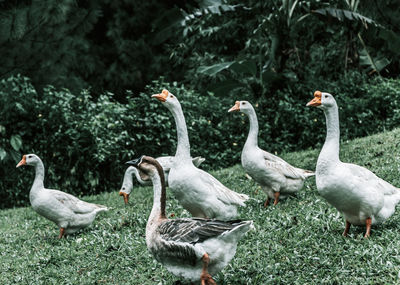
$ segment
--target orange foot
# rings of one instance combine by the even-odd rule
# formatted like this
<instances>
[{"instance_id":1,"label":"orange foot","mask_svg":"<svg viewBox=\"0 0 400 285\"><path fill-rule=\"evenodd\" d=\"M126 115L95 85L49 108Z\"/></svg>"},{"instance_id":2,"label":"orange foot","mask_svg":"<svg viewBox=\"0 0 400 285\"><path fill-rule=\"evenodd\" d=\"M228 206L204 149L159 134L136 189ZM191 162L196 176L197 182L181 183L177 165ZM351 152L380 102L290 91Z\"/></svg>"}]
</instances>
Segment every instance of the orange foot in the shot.
<instances>
[{"instance_id":1,"label":"orange foot","mask_svg":"<svg viewBox=\"0 0 400 285\"><path fill-rule=\"evenodd\" d=\"M274 201L274 206L278 204L279 200L280 192L275 192L274 195L275 200Z\"/></svg>"},{"instance_id":2,"label":"orange foot","mask_svg":"<svg viewBox=\"0 0 400 285\"><path fill-rule=\"evenodd\" d=\"M269 198L267 198L264 203L264 207L268 207L269 203Z\"/></svg>"},{"instance_id":3,"label":"orange foot","mask_svg":"<svg viewBox=\"0 0 400 285\"><path fill-rule=\"evenodd\" d=\"M216 283L213 279L209 273L202 273L201 276L201 285L216 285Z\"/></svg>"}]
</instances>

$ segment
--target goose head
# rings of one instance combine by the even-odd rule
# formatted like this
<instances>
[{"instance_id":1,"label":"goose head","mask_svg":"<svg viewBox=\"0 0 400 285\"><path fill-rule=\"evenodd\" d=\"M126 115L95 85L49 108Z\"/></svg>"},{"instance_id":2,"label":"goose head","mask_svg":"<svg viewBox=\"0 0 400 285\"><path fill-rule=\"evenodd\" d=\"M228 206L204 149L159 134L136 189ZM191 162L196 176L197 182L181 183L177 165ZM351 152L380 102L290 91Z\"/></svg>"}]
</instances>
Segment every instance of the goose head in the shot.
<instances>
[{"instance_id":1,"label":"goose head","mask_svg":"<svg viewBox=\"0 0 400 285\"><path fill-rule=\"evenodd\" d=\"M333 96L331 94L324 92L319 91L315 91L314 94L314 99L308 102L306 106L311 106L323 109L324 110L328 109L337 105L335 100Z\"/></svg>"},{"instance_id":2,"label":"goose head","mask_svg":"<svg viewBox=\"0 0 400 285\"><path fill-rule=\"evenodd\" d=\"M123 196L123 197L125 204L128 204L129 200L129 196L133 188L132 175L133 173L137 171L133 166L129 166L125 173L123 183L118 195Z\"/></svg>"},{"instance_id":3,"label":"goose head","mask_svg":"<svg viewBox=\"0 0 400 285\"><path fill-rule=\"evenodd\" d=\"M169 109L171 109L178 106L180 107L180 103L175 95L174 95L167 90L165 89L159 94L155 94L151 96L157 99L161 102Z\"/></svg>"},{"instance_id":4,"label":"goose head","mask_svg":"<svg viewBox=\"0 0 400 285\"><path fill-rule=\"evenodd\" d=\"M41 161L39 157L37 155L33 154L26 154L25 156L24 154L21 160L16 166L17 168L24 165L29 165L33 166L40 162Z\"/></svg>"},{"instance_id":5,"label":"goose head","mask_svg":"<svg viewBox=\"0 0 400 285\"><path fill-rule=\"evenodd\" d=\"M228 112L237 112L239 111L244 113L248 113L254 111L254 109L252 105L247 101L236 101L234 106L229 109Z\"/></svg>"},{"instance_id":6,"label":"goose head","mask_svg":"<svg viewBox=\"0 0 400 285\"><path fill-rule=\"evenodd\" d=\"M164 178L163 169L162 167L157 160L151 157L142 155L144 156L142 156L138 158L127 162L127 164L132 166L136 168L138 170L140 177L144 180L149 180L149 176L152 180L155 176L159 175L161 180L162 180L162 183L165 183Z\"/></svg>"}]
</instances>

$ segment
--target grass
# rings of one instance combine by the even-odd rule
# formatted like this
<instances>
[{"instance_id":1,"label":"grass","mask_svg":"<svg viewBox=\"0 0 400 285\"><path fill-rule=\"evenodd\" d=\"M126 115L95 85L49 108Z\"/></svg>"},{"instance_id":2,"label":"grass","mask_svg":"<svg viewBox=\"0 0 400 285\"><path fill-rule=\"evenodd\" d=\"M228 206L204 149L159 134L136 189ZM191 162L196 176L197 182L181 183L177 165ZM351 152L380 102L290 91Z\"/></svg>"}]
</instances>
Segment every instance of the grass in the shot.
<instances>
[{"instance_id":1,"label":"grass","mask_svg":"<svg viewBox=\"0 0 400 285\"><path fill-rule=\"evenodd\" d=\"M317 194L314 178L308 180L300 193L266 209L261 206L265 196L256 184L246 178L240 165L212 173L231 189L248 194L259 201L250 201L247 207L240 210L240 218L254 220L256 229L240 241L235 258L215 279L218 284L389 284L400 283L400 216L398 212L381 226L373 226L371 239L363 239L364 227L352 227L348 238L341 237L344 226L343 218ZM147 251L145 241L145 226L152 203L152 187L136 187L131 194L131 204L125 207L117 191L82 198L87 201L100 203L113 207L109 212L101 214L90 228L61 240L57 239L58 231L57 227L34 212L30 207L4 210L0 211L0 284L173 284L177 279L156 262ZM356 163L366 167L394 185L400 186L399 168L400 164L399 149L400 129L342 143L341 156L343 161ZM318 149L280 155L286 160L299 167L314 169L320 148ZM189 216L169 194L166 211L180 217Z\"/></svg>"}]
</instances>

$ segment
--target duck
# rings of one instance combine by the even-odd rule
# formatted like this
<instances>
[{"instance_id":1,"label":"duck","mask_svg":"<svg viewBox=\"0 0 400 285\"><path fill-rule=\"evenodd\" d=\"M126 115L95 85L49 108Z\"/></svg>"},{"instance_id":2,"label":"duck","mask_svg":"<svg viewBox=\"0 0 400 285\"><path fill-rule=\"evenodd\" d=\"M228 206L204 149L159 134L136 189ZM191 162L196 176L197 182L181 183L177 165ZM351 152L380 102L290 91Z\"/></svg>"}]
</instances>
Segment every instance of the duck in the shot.
<instances>
[{"instance_id":1,"label":"duck","mask_svg":"<svg viewBox=\"0 0 400 285\"><path fill-rule=\"evenodd\" d=\"M330 204L343 214L345 221L345 229L342 236L347 236L351 225L361 226L365 225L366 229L364 237L367 238L371 235L371 225L378 224L383 222L393 215L396 206L400 200L400 189L394 186L377 176L369 170L356 164L346 163L342 162L339 157L340 139L339 119L338 106L333 96L329 93L319 91L315 91L313 99L307 103L307 106L316 107L323 110L326 118L326 127L327 131L325 141L317 161L316 170L316 184L319 194Z\"/></svg>"},{"instance_id":2,"label":"duck","mask_svg":"<svg viewBox=\"0 0 400 285\"><path fill-rule=\"evenodd\" d=\"M44 187L44 176L45 174L44 165L41 159L35 154L25 154L16 166L16 168L27 165L35 167L35 178L29 194L30 203L34 211L40 215L53 222L59 227L59 237L60 239L66 235L71 234L92 224L98 213L109 210L106 206L85 202L70 194L58 190L48 189Z\"/></svg>"},{"instance_id":3,"label":"duck","mask_svg":"<svg viewBox=\"0 0 400 285\"><path fill-rule=\"evenodd\" d=\"M246 141L241 154L241 162L242 166L248 175L261 186L263 190L267 195L264 205L266 208L269 204L269 198L274 199L274 205L278 205L279 199L298 192L303 186L305 179L315 175L313 171L297 168L291 165L279 157L261 149L258 145L258 133L259 129L257 116L252 104L247 101L236 101L234 106L229 109L228 112L242 112L249 118L250 128Z\"/></svg>"},{"instance_id":4,"label":"duck","mask_svg":"<svg viewBox=\"0 0 400 285\"><path fill-rule=\"evenodd\" d=\"M166 183L162 167L156 159L148 156L141 156L140 158L129 161L128 164L138 169L140 175L144 177L150 177L153 185L153 206L146 225L146 244L148 249L155 259L163 265L173 274L179 277L192 282L201 282L201 284L216 284L212 276L222 270L231 260L234 256L236 252L238 242L249 230L254 229L253 221L249 220L245 221L236 220L232 221L222 221L213 219L193 218L182 218L168 219L166 216Z\"/></svg>"},{"instance_id":5,"label":"duck","mask_svg":"<svg viewBox=\"0 0 400 285\"><path fill-rule=\"evenodd\" d=\"M151 181L147 176L144 181L140 176L136 168L131 166L126 169L124 176L122 186L118 194L123 197L125 205L129 203L129 196L133 188L133 181L132 176L134 175L139 183L144 186L148 186L151 185ZM162 157L155 158L159 162L163 169L166 182L168 178L169 171L173 161L174 156L166 156ZM196 157L192 159L193 164L197 167L201 165L206 159L202 157Z\"/></svg>"},{"instance_id":6,"label":"duck","mask_svg":"<svg viewBox=\"0 0 400 285\"><path fill-rule=\"evenodd\" d=\"M172 114L175 120L178 140L175 158L171 166L168 177L169 188L176 198L185 209L189 211L192 216L203 218L213 218L223 220L230 220L235 218L238 214L238 206L245 206L245 202L249 199L248 195L235 192L224 185L210 174L198 168L193 164L190 153L190 146L187 128L184 115L179 101L175 95L165 89L159 94L151 95L160 101Z\"/></svg>"}]
</instances>

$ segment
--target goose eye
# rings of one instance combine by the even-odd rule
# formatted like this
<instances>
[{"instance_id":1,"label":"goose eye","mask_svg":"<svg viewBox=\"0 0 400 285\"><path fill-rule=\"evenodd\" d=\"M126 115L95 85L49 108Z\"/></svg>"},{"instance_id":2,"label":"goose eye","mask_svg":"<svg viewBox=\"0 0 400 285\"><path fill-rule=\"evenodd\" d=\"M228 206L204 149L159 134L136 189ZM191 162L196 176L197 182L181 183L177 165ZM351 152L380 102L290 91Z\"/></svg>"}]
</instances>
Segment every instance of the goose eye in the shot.
<instances>
[{"instance_id":1,"label":"goose eye","mask_svg":"<svg viewBox=\"0 0 400 285\"><path fill-rule=\"evenodd\" d=\"M125 190L125 187L123 187L122 190Z\"/></svg>"},{"instance_id":2,"label":"goose eye","mask_svg":"<svg viewBox=\"0 0 400 285\"><path fill-rule=\"evenodd\" d=\"M328 98L328 95L325 95L325 98Z\"/></svg>"},{"instance_id":3,"label":"goose eye","mask_svg":"<svg viewBox=\"0 0 400 285\"><path fill-rule=\"evenodd\" d=\"M169 97L174 98L174 96L172 95Z\"/></svg>"},{"instance_id":4,"label":"goose eye","mask_svg":"<svg viewBox=\"0 0 400 285\"><path fill-rule=\"evenodd\" d=\"M241 103L244 105L247 103L245 102Z\"/></svg>"},{"instance_id":5,"label":"goose eye","mask_svg":"<svg viewBox=\"0 0 400 285\"><path fill-rule=\"evenodd\" d=\"M28 154L28 158L31 158L33 156L29 155Z\"/></svg>"}]
</instances>

